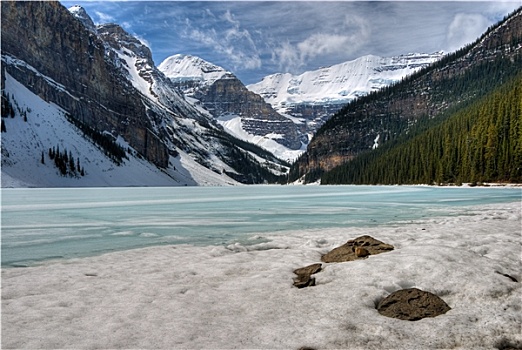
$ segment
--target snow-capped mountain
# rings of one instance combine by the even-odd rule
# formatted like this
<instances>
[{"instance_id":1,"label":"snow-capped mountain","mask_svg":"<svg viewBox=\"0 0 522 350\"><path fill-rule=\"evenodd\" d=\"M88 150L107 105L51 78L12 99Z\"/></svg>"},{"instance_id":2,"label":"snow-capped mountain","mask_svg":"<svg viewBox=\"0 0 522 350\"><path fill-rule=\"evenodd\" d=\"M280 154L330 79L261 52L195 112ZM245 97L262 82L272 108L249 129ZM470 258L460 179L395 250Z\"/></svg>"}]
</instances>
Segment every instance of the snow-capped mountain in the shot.
<instances>
[{"instance_id":1,"label":"snow-capped mountain","mask_svg":"<svg viewBox=\"0 0 522 350\"><path fill-rule=\"evenodd\" d=\"M261 96L248 90L240 80L233 74L220 67L194 56L178 54L165 59L158 67L184 95L193 105L201 108L210 116L216 120L232 135L246 141L259 145L282 159L294 159L303 152L308 141L307 135L303 135L298 125L288 118L277 113Z\"/></svg>"},{"instance_id":2,"label":"snow-capped mountain","mask_svg":"<svg viewBox=\"0 0 522 350\"><path fill-rule=\"evenodd\" d=\"M294 75L287 73L280 73L267 76L260 82L246 86L251 90L259 94L275 108L280 109L296 104L315 103L346 103L356 98L387 86L416 71L434 62L442 57L443 53L434 53L432 54L411 54L394 57L382 57L371 55L364 56L354 60L312 71L308 71L299 75Z\"/></svg>"},{"instance_id":3,"label":"snow-capped mountain","mask_svg":"<svg viewBox=\"0 0 522 350\"><path fill-rule=\"evenodd\" d=\"M187 102L168 78L154 66L149 48L117 25L111 24L92 28L90 18L82 8L75 6L69 11L57 2L2 2L2 186L62 186L217 185L274 181L286 167L268 152L228 135L217 122ZM21 26L23 22L32 23L32 26Z\"/></svg>"},{"instance_id":4,"label":"snow-capped mountain","mask_svg":"<svg viewBox=\"0 0 522 350\"><path fill-rule=\"evenodd\" d=\"M74 5L68 9L71 14L76 18L81 21L83 25L92 32L96 34L96 27L92 19L83 7L79 5Z\"/></svg>"},{"instance_id":5,"label":"snow-capped mountain","mask_svg":"<svg viewBox=\"0 0 522 350\"><path fill-rule=\"evenodd\" d=\"M410 54L393 57L382 57L371 55L361 57L354 60L312 71L308 71L298 75L293 75L289 73L278 73L264 77L262 81L246 86L252 91L259 94L280 113L306 119L312 133L329 117L342 106L356 98L360 97L394 83L443 57L442 51L431 54Z\"/></svg>"},{"instance_id":6,"label":"snow-capped mountain","mask_svg":"<svg viewBox=\"0 0 522 350\"><path fill-rule=\"evenodd\" d=\"M158 65L158 69L162 72L175 83L182 87L183 83L203 85L209 86L226 75L230 76L233 74L223 68L202 59L196 56L180 54L176 54L167 58L161 63Z\"/></svg>"}]
</instances>

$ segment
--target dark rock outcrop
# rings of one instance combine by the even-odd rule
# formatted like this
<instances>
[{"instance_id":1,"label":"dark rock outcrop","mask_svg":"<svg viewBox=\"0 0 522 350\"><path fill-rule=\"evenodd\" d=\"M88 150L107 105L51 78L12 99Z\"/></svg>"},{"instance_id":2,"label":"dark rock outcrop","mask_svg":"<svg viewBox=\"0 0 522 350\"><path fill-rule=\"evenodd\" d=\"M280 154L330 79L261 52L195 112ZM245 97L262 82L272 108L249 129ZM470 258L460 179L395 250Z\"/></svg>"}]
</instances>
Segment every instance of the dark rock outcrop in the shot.
<instances>
[{"instance_id":1,"label":"dark rock outcrop","mask_svg":"<svg viewBox=\"0 0 522 350\"><path fill-rule=\"evenodd\" d=\"M390 251L394 249L392 245L384 243L371 237L372 236L364 235L349 241L343 245L332 250L321 257L321 261L326 263L351 261L373 255Z\"/></svg>"},{"instance_id":2,"label":"dark rock outcrop","mask_svg":"<svg viewBox=\"0 0 522 350\"><path fill-rule=\"evenodd\" d=\"M427 317L435 317L445 313L451 309L443 300L434 294L414 288L410 288L397 291L380 301L377 307L378 312L382 315L403 320L415 321Z\"/></svg>"}]
</instances>

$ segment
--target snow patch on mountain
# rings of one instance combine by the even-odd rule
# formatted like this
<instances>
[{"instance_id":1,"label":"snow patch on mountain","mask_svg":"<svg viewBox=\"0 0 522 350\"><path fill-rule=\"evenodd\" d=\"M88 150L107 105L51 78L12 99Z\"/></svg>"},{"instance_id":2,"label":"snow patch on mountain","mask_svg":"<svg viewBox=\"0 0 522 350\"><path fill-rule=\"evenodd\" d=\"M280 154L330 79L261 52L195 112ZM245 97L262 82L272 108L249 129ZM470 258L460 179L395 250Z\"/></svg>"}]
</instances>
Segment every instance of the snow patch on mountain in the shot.
<instances>
[{"instance_id":1,"label":"snow patch on mountain","mask_svg":"<svg viewBox=\"0 0 522 350\"><path fill-rule=\"evenodd\" d=\"M227 75L231 75L233 74L223 68L206 61L201 58L195 56L178 54L166 58L162 63L158 64L158 69L174 82L178 83L189 82L197 82L203 85L210 86L216 81Z\"/></svg>"},{"instance_id":2,"label":"snow patch on mountain","mask_svg":"<svg viewBox=\"0 0 522 350\"><path fill-rule=\"evenodd\" d=\"M152 83L144 79L140 74L137 67L138 63L142 64L143 59L141 59L134 54L126 50L122 49L123 50L114 50L118 55L125 63L124 65L128 73L128 77L134 87L139 91L150 99L157 102L157 97L152 94ZM152 67L148 66L148 69L152 69Z\"/></svg>"},{"instance_id":3,"label":"snow patch on mountain","mask_svg":"<svg viewBox=\"0 0 522 350\"><path fill-rule=\"evenodd\" d=\"M268 150L278 158L284 160L293 161L299 157L306 149L306 145L302 144L301 148L297 150L293 150L286 147L274 140L282 136L279 134L268 134L264 136L253 135L246 132L242 124L242 117L232 114L230 115L223 115L217 119L218 123L224 127L230 134L240 139L256 145Z\"/></svg>"},{"instance_id":4,"label":"snow patch on mountain","mask_svg":"<svg viewBox=\"0 0 522 350\"><path fill-rule=\"evenodd\" d=\"M343 104L389 85L440 59L444 53L438 52L431 54L410 54L393 57L382 57L371 55L364 56L354 60L312 71L308 71L300 75L294 75L287 73L280 73L267 76L260 82L246 86L250 90L259 94L276 109L280 112L290 105L309 103L336 104Z\"/></svg>"},{"instance_id":5,"label":"snow patch on mountain","mask_svg":"<svg viewBox=\"0 0 522 350\"><path fill-rule=\"evenodd\" d=\"M90 30L91 32L96 33L96 28L94 23L92 19L83 7L79 5L75 5L69 8L68 7L69 12L76 18L82 22L86 28Z\"/></svg>"}]
</instances>

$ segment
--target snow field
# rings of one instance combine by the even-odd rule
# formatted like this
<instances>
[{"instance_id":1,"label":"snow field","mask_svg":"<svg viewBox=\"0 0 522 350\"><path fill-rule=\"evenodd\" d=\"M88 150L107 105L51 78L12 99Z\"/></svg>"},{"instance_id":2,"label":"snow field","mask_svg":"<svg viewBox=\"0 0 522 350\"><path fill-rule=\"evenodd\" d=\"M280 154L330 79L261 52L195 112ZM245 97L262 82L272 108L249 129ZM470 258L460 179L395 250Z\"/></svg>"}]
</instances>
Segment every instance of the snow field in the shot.
<instances>
[{"instance_id":1,"label":"snow field","mask_svg":"<svg viewBox=\"0 0 522 350\"><path fill-rule=\"evenodd\" d=\"M522 342L521 284L503 275L507 274L521 281L521 203L478 206L472 215L437 218L385 227L314 230L265 235L268 242L245 246L241 245L196 247L186 245L154 247L107 254L96 257L49 262L37 267L2 269L2 348L131 348L296 349L305 346L321 349L430 349L435 348L490 349L501 343L521 346ZM317 286L300 289L292 287L293 269L320 261L320 255L364 233L395 246L394 251L347 263L323 264L323 271L316 274ZM413 322L397 320L378 315L375 304L394 290L416 287L439 295L452 309L444 315Z\"/></svg>"}]
</instances>

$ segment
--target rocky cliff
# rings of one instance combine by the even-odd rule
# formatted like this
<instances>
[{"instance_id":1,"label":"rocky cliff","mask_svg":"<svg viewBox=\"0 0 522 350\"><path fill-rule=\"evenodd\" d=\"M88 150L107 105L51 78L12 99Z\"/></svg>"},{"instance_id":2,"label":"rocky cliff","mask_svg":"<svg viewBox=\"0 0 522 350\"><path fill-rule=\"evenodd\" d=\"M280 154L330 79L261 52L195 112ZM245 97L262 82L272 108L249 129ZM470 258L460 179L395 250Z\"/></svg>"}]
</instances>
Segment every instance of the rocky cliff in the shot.
<instances>
[{"instance_id":1,"label":"rocky cliff","mask_svg":"<svg viewBox=\"0 0 522 350\"><path fill-rule=\"evenodd\" d=\"M1 3L2 15L2 54L4 58L2 74L4 70L45 100L55 103L68 111L74 118L102 130L109 130L116 135L120 135L144 157L160 167L166 167L168 163L168 155L167 148L154 131L138 92L116 70L109 57L109 52L102 41L80 21L73 17L68 10L57 2L24 2L10 1Z\"/></svg>"},{"instance_id":2,"label":"rocky cliff","mask_svg":"<svg viewBox=\"0 0 522 350\"><path fill-rule=\"evenodd\" d=\"M273 109L270 104L266 103L262 97L248 90L241 81L232 75L226 75L215 81L212 85L201 88L194 95L202 104L214 117L218 118L223 115L232 114L240 116L245 131L252 135L263 136L270 134L278 134L282 136L276 141L293 150L301 149L301 142L296 125L290 120L282 116Z\"/></svg>"}]
</instances>

